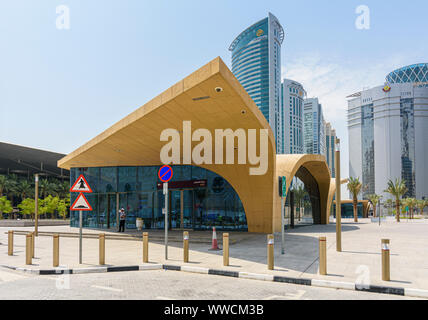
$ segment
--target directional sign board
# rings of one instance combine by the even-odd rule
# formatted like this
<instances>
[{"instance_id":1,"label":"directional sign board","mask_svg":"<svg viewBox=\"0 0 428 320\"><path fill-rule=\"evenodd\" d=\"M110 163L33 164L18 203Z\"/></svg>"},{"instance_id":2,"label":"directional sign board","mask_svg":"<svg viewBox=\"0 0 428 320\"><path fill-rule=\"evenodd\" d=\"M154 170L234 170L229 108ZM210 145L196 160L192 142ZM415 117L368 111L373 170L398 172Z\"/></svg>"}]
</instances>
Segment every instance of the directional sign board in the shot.
<instances>
[{"instance_id":1,"label":"directional sign board","mask_svg":"<svg viewBox=\"0 0 428 320\"><path fill-rule=\"evenodd\" d=\"M81 192L78 196L70 208L70 210L75 211L92 211L92 208L86 198Z\"/></svg>"},{"instance_id":2,"label":"directional sign board","mask_svg":"<svg viewBox=\"0 0 428 320\"><path fill-rule=\"evenodd\" d=\"M163 182L167 182L171 179L173 175L173 171L171 167L167 165L163 165L159 170L158 175L159 179Z\"/></svg>"},{"instance_id":3,"label":"directional sign board","mask_svg":"<svg viewBox=\"0 0 428 320\"><path fill-rule=\"evenodd\" d=\"M83 174L81 174L76 180L72 187L71 186L70 192L92 193L93 192L86 180Z\"/></svg>"}]
</instances>

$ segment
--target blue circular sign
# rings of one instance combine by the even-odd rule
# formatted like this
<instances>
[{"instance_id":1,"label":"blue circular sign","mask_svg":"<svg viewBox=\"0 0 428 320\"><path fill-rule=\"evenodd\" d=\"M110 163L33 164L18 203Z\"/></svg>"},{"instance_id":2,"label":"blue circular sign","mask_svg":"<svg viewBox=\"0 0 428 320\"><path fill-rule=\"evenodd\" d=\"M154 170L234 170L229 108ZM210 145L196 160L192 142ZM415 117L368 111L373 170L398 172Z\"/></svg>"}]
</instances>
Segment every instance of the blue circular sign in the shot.
<instances>
[{"instance_id":1,"label":"blue circular sign","mask_svg":"<svg viewBox=\"0 0 428 320\"><path fill-rule=\"evenodd\" d=\"M173 175L173 171L171 167L167 165L164 165L159 169L158 174L159 179L163 182L167 182L171 179Z\"/></svg>"}]
</instances>

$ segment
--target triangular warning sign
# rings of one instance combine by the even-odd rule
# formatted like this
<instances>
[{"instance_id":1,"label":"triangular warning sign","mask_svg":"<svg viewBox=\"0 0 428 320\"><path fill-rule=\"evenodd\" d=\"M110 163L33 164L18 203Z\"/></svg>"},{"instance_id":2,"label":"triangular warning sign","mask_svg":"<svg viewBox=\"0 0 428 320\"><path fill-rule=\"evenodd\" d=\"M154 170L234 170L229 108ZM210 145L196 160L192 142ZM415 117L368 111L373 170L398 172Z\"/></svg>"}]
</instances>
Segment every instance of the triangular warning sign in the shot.
<instances>
[{"instance_id":1,"label":"triangular warning sign","mask_svg":"<svg viewBox=\"0 0 428 320\"><path fill-rule=\"evenodd\" d=\"M70 192L82 192L91 193L93 192L82 173L76 180L72 187L71 186Z\"/></svg>"},{"instance_id":2,"label":"triangular warning sign","mask_svg":"<svg viewBox=\"0 0 428 320\"><path fill-rule=\"evenodd\" d=\"M70 210L75 211L80 211L78 210L87 211L92 211L92 208L86 198L81 192L70 208Z\"/></svg>"}]
</instances>

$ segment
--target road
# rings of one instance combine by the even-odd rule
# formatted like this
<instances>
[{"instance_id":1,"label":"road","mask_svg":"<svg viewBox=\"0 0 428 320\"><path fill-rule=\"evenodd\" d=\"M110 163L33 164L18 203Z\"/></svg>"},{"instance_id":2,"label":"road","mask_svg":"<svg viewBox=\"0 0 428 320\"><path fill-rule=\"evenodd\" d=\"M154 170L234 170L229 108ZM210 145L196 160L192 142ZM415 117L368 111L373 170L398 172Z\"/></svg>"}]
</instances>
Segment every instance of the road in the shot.
<instances>
[{"instance_id":1,"label":"road","mask_svg":"<svg viewBox=\"0 0 428 320\"><path fill-rule=\"evenodd\" d=\"M342 299L346 300L403 299L409 299L409 297L362 292L288 284L236 278L227 278L223 276L206 275L164 270L89 274L59 275L50 276L44 275L33 275L0 268L0 300L15 299L23 300L30 299L44 300L81 299L128 299L189 300L195 299L208 300L236 299L273 300L316 300L320 299L335 300Z\"/></svg>"}]
</instances>

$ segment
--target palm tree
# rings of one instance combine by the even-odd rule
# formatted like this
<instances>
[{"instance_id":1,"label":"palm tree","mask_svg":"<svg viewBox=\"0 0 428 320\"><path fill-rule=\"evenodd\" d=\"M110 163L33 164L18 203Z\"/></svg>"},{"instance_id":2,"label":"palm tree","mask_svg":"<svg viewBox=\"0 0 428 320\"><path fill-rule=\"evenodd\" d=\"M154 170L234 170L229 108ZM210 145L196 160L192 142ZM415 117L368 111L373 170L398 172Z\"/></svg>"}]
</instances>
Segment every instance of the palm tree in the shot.
<instances>
[{"instance_id":1,"label":"palm tree","mask_svg":"<svg viewBox=\"0 0 428 320\"><path fill-rule=\"evenodd\" d=\"M4 189L6 193L10 198L12 206L13 206L14 202L14 196L17 195L17 191L18 179L17 175L13 174L9 175L8 175Z\"/></svg>"},{"instance_id":2,"label":"palm tree","mask_svg":"<svg viewBox=\"0 0 428 320\"><path fill-rule=\"evenodd\" d=\"M62 181L57 184L57 188L58 196L62 199L71 197L70 196L70 185L69 181Z\"/></svg>"},{"instance_id":3,"label":"palm tree","mask_svg":"<svg viewBox=\"0 0 428 320\"><path fill-rule=\"evenodd\" d=\"M387 184L387 189L383 191L389 193L395 198L396 214L396 218L397 222L400 222L400 198L407 192L407 188L404 181L397 178L394 183L392 180L389 180Z\"/></svg>"},{"instance_id":4,"label":"palm tree","mask_svg":"<svg viewBox=\"0 0 428 320\"><path fill-rule=\"evenodd\" d=\"M7 181L7 177L4 175L0 175L0 197L3 196L3 192L5 188L7 182L5 181Z\"/></svg>"},{"instance_id":5,"label":"palm tree","mask_svg":"<svg viewBox=\"0 0 428 320\"><path fill-rule=\"evenodd\" d=\"M299 185L298 187L293 189L295 200L299 207L298 221L302 220L301 219L301 212L303 208L303 202L306 192L303 185Z\"/></svg>"},{"instance_id":6,"label":"palm tree","mask_svg":"<svg viewBox=\"0 0 428 320\"><path fill-rule=\"evenodd\" d=\"M406 198L403 200L403 204L408 207L409 211L410 219L413 219L414 217L414 209L417 205L417 200L414 198Z\"/></svg>"},{"instance_id":7,"label":"palm tree","mask_svg":"<svg viewBox=\"0 0 428 320\"><path fill-rule=\"evenodd\" d=\"M33 192L34 192L34 190L31 184L26 180L21 180L17 185L17 191L21 198L23 200Z\"/></svg>"},{"instance_id":8,"label":"palm tree","mask_svg":"<svg viewBox=\"0 0 428 320\"><path fill-rule=\"evenodd\" d=\"M371 203L372 203L373 209L373 217L376 217L376 211L377 205L382 197L383 196L375 194L371 194L367 196Z\"/></svg>"},{"instance_id":9,"label":"palm tree","mask_svg":"<svg viewBox=\"0 0 428 320\"><path fill-rule=\"evenodd\" d=\"M50 182L46 179L40 179L39 186L40 190L40 194L41 194L43 198L46 198L48 194L48 191L50 187Z\"/></svg>"},{"instance_id":10,"label":"palm tree","mask_svg":"<svg viewBox=\"0 0 428 320\"><path fill-rule=\"evenodd\" d=\"M353 201L354 222L358 222L358 215L357 210L358 200L358 196L361 191L362 187L362 183L359 180L359 178L350 177L348 182L347 187L349 191L352 195Z\"/></svg>"},{"instance_id":11,"label":"palm tree","mask_svg":"<svg viewBox=\"0 0 428 320\"><path fill-rule=\"evenodd\" d=\"M423 215L423 211L426 206L428 206L428 201L426 200L417 200L417 206L419 210L419 214L422 215Z\"/></svg>"}]
</instances>

